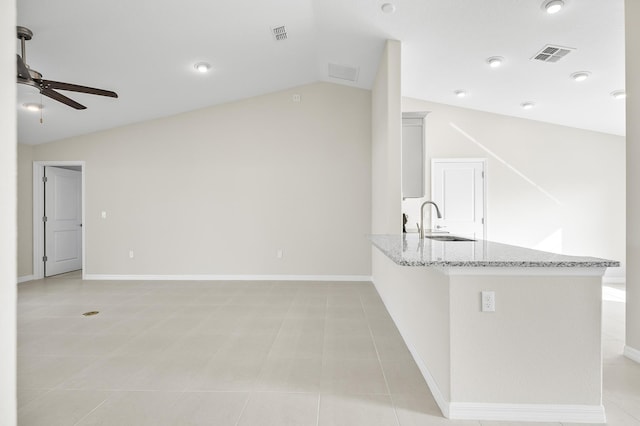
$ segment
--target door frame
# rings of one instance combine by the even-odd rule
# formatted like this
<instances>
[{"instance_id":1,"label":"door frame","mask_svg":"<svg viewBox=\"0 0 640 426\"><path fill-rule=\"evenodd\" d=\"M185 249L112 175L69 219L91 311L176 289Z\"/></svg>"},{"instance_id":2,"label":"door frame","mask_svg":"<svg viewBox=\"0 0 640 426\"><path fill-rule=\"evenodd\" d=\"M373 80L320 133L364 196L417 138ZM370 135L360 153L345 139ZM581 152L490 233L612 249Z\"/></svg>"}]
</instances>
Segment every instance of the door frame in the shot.
<instances>
[{"instance_id":1,"label":"door frame","mask_svg":"<svg viewBox=\"0 0 640 426\"><path fill-rule=\"evenodd\" d=\"M482 163L483 169L482 189L483 195L483 235L483 239L487 241L487 207L488 203L487 194L487 182L488 178L487 163L487 158L431 158L431 165L430 175L431 185L431 197L433 197L434 191L434 177L433 173L435 163L467 163L478 162ZM431 226L433 226L432 222Z\"/></svg>"},{"instance_id":2,"label":"door frame","mask_svg":"<svg viewBox=\"0 0 640 426\"><path fill-rule=\"evenodd\" d=\"M86 166L85 161L33 161L33 275L34 279L40 279L44 278L44 265L43 258L45 250L44 243L44 229L42 219L44 215L44 189L42 184L42 180L44 176L45 167L56 167L81 166L81 216L83 225L81 229L82 249L82 279L85 279L86 252L85 247L85 237L86 233L85 218L85 170Z\"/></svg>"}]
</instances>

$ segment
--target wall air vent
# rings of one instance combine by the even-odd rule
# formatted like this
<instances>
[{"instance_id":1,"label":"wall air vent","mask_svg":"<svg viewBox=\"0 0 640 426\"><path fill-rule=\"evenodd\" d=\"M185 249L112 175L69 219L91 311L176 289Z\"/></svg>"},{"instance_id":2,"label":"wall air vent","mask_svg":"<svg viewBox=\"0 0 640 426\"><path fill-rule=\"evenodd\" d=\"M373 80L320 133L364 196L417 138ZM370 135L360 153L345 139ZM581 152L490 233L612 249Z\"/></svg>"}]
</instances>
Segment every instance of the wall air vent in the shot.
<instances>
[{"instance_id":1,"label":"wall air vent","mask_svg":"<svg viewBox=\"0 0 640 426\"><path fill-rule=\"evenodd\" d=\"M359 74L359 68L329 63L328 68L328 73L329 77L356 82L358 78Z\"/></svg>"},{"instance_id":2,"label":"wall air vent","mask_svg":"<svg viewBox=\"0 0 640 426\"><path fill-rule=\"evenodd\" d=\"M283 25L284 26L273 27L272 30L273 35L276 41L282 41L287 39L288 38L285 26Z\"/></svg>"},{"instance_id":3,"label":"wall air vent","mask_svg":"<svg viewBox=\"0 0 640 426\"><path fill-rule=\"evenodd\" d=\"M552 45L546 45L539 51L531 57L531 60L535 60L545 62L557 62L563 58L576 48L572 48Z\"/></svg>"}]
</instances>

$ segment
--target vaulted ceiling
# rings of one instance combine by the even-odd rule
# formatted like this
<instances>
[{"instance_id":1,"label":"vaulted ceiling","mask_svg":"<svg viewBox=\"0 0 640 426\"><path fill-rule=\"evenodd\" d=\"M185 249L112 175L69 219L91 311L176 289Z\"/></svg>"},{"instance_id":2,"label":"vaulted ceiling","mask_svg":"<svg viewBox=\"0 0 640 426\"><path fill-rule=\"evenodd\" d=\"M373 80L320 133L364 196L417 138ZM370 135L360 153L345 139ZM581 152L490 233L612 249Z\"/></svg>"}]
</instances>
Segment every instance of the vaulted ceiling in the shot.
<instances>
[{"instance_id":1,"label":"vaulted ceiling","mask_svg":"<svg viewBox=\"0 0 640 426\"><path fill-rule=\"evenodd\" d=\"M183 0L179 2L136 0L89 1L83 0L18 0L18 24L32 29L35 37L27 43L27 63L48 79L113 90L119 93L118 100L69 92L64 93L88 107L80 112L42 96L34 89L19 84L17 101L19 142L36 144L188 111L323 80L370 90L386 38L402 41L402 88L403 96L620 135L625 133L624 100L615 99L610 93L624 89L624 0L565 0L565 8L551 16L542 9L543 0L253 0ZM546 44L570 48L570 53L554 64L531 59ZM357 69L358 74L355 82L328 76L329 63ZM39 113L28 112L22 105L31 102L44 104L42 125ZM195 71L194 64L202 61L212 64L212 71L203 75ZM485 61L493 55L505 58L502 66L493 70ZM283 25L288 39L276 42L271 29ZM589 79L576 83L569 75L578 71L588 71ZM391 1L395 7L395 13L384 13L380 6ZM466 90L466 98L455 97L455 90ZM526 111L520 104L534 102L534 107Z\"/></svg>"}]
</instances>

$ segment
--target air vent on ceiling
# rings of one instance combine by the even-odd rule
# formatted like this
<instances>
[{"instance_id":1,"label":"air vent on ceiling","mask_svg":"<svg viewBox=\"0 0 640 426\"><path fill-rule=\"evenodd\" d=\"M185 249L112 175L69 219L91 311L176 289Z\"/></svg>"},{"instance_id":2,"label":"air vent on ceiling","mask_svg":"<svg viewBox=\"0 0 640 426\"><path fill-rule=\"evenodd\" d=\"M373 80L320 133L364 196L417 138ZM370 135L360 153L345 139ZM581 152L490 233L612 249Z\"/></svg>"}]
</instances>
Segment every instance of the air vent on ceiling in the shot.
<instances>
[{"instance_id":1,"label":"air vent on ceiling","mask_svg":"<svg viewBox=\"0 0 640 426\"><path fill-rule=\"evenodd\" d=\"M358 78L359 72L359 68L329 63L328 69L328 73L329 77L356 82Z\"/></svg>"},{"instance_id":2,"label":"air vent on ceiling","mask_svg":"<svg viewBox=\"0 0 640 426\"><path fill-rule=\"evenodd\" d=\"M284 26L273 27L272 30L273 35L276 41L282 41L287 39L287 34L285 26L283 25Z\"/></svg>"},{"instance_id":3,"label":"air vent on ceiling","mask_svg":"<svg viewBox=\"0 0 640 426\"><path fill-rule=\"evenodd\" d=\"M546 45L531 58L532 60L536 60L544 62L557 62L576 49L572 48L559 46L550 45Z\"/></svg>"}]
</instances>

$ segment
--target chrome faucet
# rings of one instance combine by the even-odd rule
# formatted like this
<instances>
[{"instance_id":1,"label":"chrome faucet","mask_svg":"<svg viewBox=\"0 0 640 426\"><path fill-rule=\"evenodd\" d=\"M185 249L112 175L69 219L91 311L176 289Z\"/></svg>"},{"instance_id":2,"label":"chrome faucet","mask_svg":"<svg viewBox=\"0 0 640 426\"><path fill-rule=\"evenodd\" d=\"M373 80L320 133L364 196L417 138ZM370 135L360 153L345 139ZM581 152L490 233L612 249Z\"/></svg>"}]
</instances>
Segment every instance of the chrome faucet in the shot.
<instances>
[{"instance_id":1,"label":"chrome faucet","mask_svg":"<svg viewBox=\"0 0 640 426\"><path fill-rule=\"evenodd\" d=\"M426 201L421 205L420 212L420 239L424 239L425 236L423 220L424 218L424 209L425 205L430 204L434 206L436 211L437 216L438 218L442 218L442 216L437 204L431 201Z\"/></svg>"}]
</instances>

